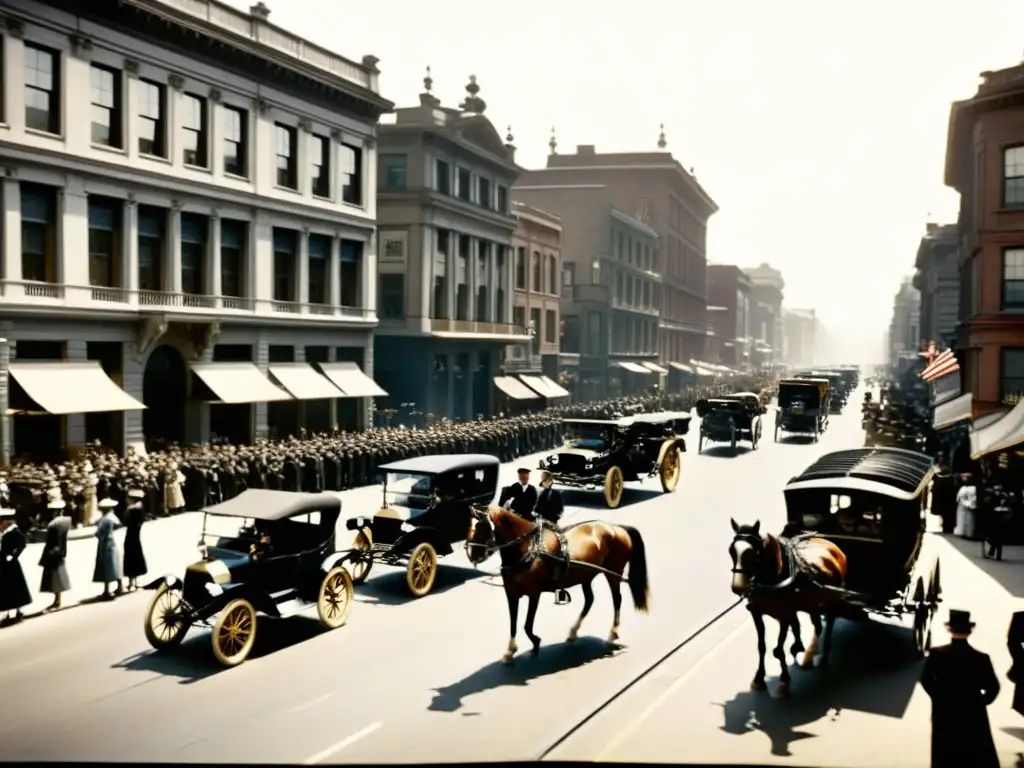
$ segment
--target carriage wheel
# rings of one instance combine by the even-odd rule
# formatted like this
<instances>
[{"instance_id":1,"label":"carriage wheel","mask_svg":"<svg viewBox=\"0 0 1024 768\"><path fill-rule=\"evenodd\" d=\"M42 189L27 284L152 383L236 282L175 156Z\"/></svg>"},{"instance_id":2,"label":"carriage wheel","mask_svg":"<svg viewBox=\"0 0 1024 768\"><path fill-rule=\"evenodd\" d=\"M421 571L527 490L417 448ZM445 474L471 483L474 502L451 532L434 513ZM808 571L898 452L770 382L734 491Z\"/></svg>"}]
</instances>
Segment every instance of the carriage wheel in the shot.
<instances>
[{"instance_id":1,"label":"carriage wheel","mask_svg":"<svg viewBox=\"0 0 1024 768\"><path fill-rule=\"evenodd\" d=\"M915 651L917 658L923 658L931 648L932 636L931 630L932 612L926 604L919 604L914 615L914 631Z\"/></svg>"},{"instance_id":2,"label":"carriage wheel","mask_svg":"<svg viewBox=\"0 0 1024 768\"><path fill-rule=\"evenodd\" d=\"M145 638L155 650L166 650L180 645L189 627L188 623L182 621L179 615L183 602L181 589L172 589L161 583L151 601L144 622Z\"/></svg>"},{"instance_id":3,"label":"carriage wheel","mask_svg":"<svg viewBox=\"0 0 1024 768\"><path fill-rule=\"evenodd\" d=\"M735 426L732 425L730 435L730 448L734 453L737 448L737 430Z\"/></svg>"},{"instance_id":4,"label":"carriage wheel","mask_svg":"<svg viewBox=\"0 0 1024 768\"><path fill-rule=\"evenodd\" d=\"M752 450L756 450L758 446L759 440L759 432L756 427L752 427L751 432L751 440Z\"/></svg>"},{"instance_id":5,"label":"carriage wheel","mask_svg":"<svg viewBox=\"0 0 1024 768\"><path fill-rule=\"evenodd\" d=\"M608 508L615 508L619 506L623 495L624 482L622 470L617 466L613 466L607 471L604 486L604 495Z\"/></svg>"},{"instance_id":6,"label":"carriage wheel","mask_svg":"<svg viewBox=\"0 0 1024 768\"><path fill-rule=\"evenodd\" d=\"M678 448L672 447L665 453L659 468L659 473L663 492L670 493L676 489L681 473L681 454Z\"/></svg>"},{"instance_id":7,"label":"carriage wheel","mask_svg":"<svg viewBox=\"0 0 1024 768\"><path fill-rule=\"evenodd\" d=\"M702 452L704 444L704 432L700 432L698 440L698 453Z\"/></svg>"},{"instance_id":8,"label":"carriage wheel","mask_svg":"<svg viewBox=\"0 0 1024 768\"><path fill-rule=\"evenodd\" d=\"M346 569L341 566L336 566L326 574L321 584L317 602L317 611L322 624L329 629L335 629L345 624L351 609L354 591L353 580Z\"/></svg>"},{"instance_id":9,"label":"carriage wheel","mask_svg":"<svg viewBox=\"0 0 1024 768\"><path fill-rule=\"evenodd\" d=\"M414 597L422 597L430 592L435 581L437 570L437 554L433 546L428 543L424 542L416 546L409 558L406 572L407 584Z\"/></svg>"},{"instance_id":10,"label":"carriage wheel","mask_svg":"<svg viewBox=\"0 0 1024 768\"><path fill-rule=\"evenodd\" d=\"M254 646L257 622L255 609L247 600L239 599L230 602L220 613L212 631L212 645L215 658L226 668L236 666L245 661Z\"/></svg>"},{"instance_id":11,"label":"carriage wheel","mask_svg":"<svg viewBox=\"0 0 1024 768\"><path fill-rule=\"evenodd\" d=\"M941 598L942 592L940 570L940 560L936 558L929 583L927 598L928 602L933 606L933 610L937 610L937 605Z\"/></svg>"},{"instance_id":12,"label":"carriage wheel","mask_svg":"<svg viewBox=\"0 0 1024 768\"><path fill-rule=\"evenodd\" d=\"M360 584L364 582L368 576L372 567L372 561L367 554L371 550L372 545L365 532L360 531L355 538L353 544L353 549L365 554L357 560L349 560L348 564L351 574L351 579L353 584Z\"/></svg>"},{"instance_id":13,"label":"carriage wheel","mask_svg":"<svg viewBox=\"0 0 1024 768\"><path fill-rule=\"evenodd\" d=\"M778 443L779 441L780 431L780 427L777 423L775 426L774 433L774 442Z\"/></svg>"}]
</instances>

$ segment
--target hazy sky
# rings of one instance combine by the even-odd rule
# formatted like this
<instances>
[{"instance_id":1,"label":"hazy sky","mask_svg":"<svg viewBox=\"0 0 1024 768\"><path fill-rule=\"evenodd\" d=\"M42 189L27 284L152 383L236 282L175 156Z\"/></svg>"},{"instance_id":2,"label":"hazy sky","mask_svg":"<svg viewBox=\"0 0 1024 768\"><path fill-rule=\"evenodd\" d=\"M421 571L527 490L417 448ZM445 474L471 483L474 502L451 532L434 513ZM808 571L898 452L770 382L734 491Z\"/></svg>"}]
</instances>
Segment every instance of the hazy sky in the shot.
<instances>
[{"instance_id":1,"label":"hazy sky","mask_svg":"<svg viewBox=\"0 0 1024 768\"><path fill-rule=\"evenodd\" d=\"M426 65L432 66L435 94L451 107L461 101L469 74L476 74L491 118L502 134L511 123L522 166L543 166L551 127L556 126L560 148L571 153L577 144L596 144L598 151L654 151L661 122L665 124L669 150L695 175L722 208L709 225L708 260L751 267L765 260L784 271L788 306L817 308L822 319L842 337L855 330L880 342L901 277L909 272L926 220L956 221L957 195L942 184L949 102L974 94L980 71L1014 65L1024 56L1024 3L1019 0L867 0L856 4L813 0L674 0L605 4L571 0L522 0L508 4L448 0L354 3L319 0L267 0L272 21L355 60L370 52L380 58L382 94L402 106L416 102Z\"/></svg>"}]
</instances>

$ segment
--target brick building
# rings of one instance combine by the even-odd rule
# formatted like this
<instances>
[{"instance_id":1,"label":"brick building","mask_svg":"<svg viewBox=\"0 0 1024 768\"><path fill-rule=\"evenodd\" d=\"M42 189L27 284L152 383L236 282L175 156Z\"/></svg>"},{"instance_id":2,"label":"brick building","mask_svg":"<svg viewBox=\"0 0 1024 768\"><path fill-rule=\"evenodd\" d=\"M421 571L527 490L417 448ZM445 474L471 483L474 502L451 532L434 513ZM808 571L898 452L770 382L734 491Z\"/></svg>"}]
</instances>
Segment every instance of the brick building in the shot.
<instances>
[{"instance_id":1,"label":"brick building","mask_svg":"<svg viewBox=\"0 0 1024 768\"><path fill-rule=\"evenodd\" d=\"M920 292L920 335L922 339L936 342L942 349L951 345L955 342L959 313L959 234L956 225L942 225L928 222L926 233L920 242L915 263L916 270L912 284Z\"/></svg>"},{"instance_id":2,"label":"brick building","mask_svg":"<svg viewBox=\"0 0 1024 768\"><path fill-rule=\"evenodd\" d=\"M750 366L752 349L751 328L752 323L751 306L751 281L744 271L734 265L709 264L707 268L708 290L708 314L709 328L713 334L711 338L717 347L717 356L713 355L710 347L707 356L710 360L734 369L743 370Z\"/></svg>"},{"instance_id":3,"label":"brick building","mask_svg":"<svg viewBox=\"0 0 1024 768\"><path fill-rule=\"evenodd\" d=\"M778 364L783 362L785 327L782 308L784 297L785 282L781 272L765 262L757 267L745 270L751 284L751 334L752 338L751 363L755 367Z\"/></svg>"}]
</instances>

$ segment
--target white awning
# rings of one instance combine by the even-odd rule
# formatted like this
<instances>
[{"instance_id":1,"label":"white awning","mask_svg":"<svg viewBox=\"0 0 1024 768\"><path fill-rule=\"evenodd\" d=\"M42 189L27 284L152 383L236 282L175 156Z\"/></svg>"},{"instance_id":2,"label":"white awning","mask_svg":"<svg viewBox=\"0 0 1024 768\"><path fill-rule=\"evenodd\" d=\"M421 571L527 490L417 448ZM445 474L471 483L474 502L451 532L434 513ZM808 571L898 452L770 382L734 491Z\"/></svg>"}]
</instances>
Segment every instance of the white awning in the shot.
<instances>
[{"instance_id":1,"label":"white awning","mask_svg":"<svg viewBox=\"0 0 1024 768\"><path fill-rule=\"evenodd\" d=\"M617 361L617 365L628 371L643 374L651 374L650 370L636 363L627 361Z\"/></svg>"},{"instance_id":2,"label":"white awning","mask_svg":"<svg viewBox=\"0 0 1024 768\"><path fill-rule=\"evenodd\" d=\"M642 365L650 370L655 373L662 374L666 374L670 372L665 368L653 362L643 362Z\"/></svg>"},{"instance_id":3,"label":"white awning","mask_svg":"<svg viewBox=\"0 0 1024 768\"><path fill-rule=\"evenodd\" d=\"M670 367L678 371L691 374L695 373L694 368L685 364L678 362L673 361L669 363Z\"/></svg>"},{"instance_id":4,"label":"white awning","mask_svg":"<svg viewBox=\"0 0 1024 768\"><path fill-rule=\"evenodd\" d=\"M940 430L972 419L972 406L973 398L971 393L967 393L935 407L933 417L933 429Z\"/></svg>"},{"instance_id":5,"label":"white awning","mask_svg":"<svg viewBox=\"0 0 1024 768\"><path fill-rule=\"evenodd\" d=\"M570 395L569 391L558 384L547 376L541 376L540 379L545 382L548 388L552 393L550 396L551 398L566 397Z\"/></svg>"},{"instance_id":6,"label":"white awning","mask_svg":"<svg viewBox=\"0 0 1024 768\"><path fill-rule=\"evenodd\" d=\"M307 400L332 399L344 397L345 393L340 390L328 379L308 363L289 363L287 364L273 364L269 366L269 373L274 380L297 400Z\"/></svg>"},{"instance_id":7,"label":"white awning","mask_svg":"<svg viewBox=\"0 0 1024 768\"><path fill-rule=\"evenodd\" d=\"M519 377L526 386L546 399L554 399L568 395L567 391L563 389L546 377L524 374L520 374Z\"/></svg>"},{"instance_id":8,"label":"white awning","mask_svg":"<svg viewBox=\"0 0 1024 768\"><path fill-rule=\"evenodd\" d=\"M325 376L348 397L376 397L389 395L376 382L362 371L359 365L353 362L318 363L317 365Z\"/></svg>"},{"instance_id":9,"label":"white awning","mask_svg":"<svg viewBox=\"0 0 1024 768\"><path fill-rule=\"evenodd\" d=\"M495 386L505 394L513 399L520 400L536 399L541 396L529 388L524 383L513 377L503 376L498 376L493 379Z\"/></svg>"},{"instance_id":10,"label":"white awning","mask_svg":"<svg viewBox=\"0 0 1024 768\"><path fill-rule=\"evenodd\" d=\"M100 412L111 412L146 409L145 405L126 393L113 381L109 378L98 361L69 362L63 361L29 362L10 362L9 373L32 400L48 413L57 415Z\"/></svg>"},{"instance_id":11,"label":"white awning","mask_svg":"<svg viewBox=\"0 0 1024 768\"><path fill-rule=\"evenodd\" d=\"M251 362L214 362L212 363L195 363L190 366L193 371L218 400L211 401L227 404L247 404L289 400L293 399L290 394L276 385Z\"/></svg>"},{"instance_id":12,"label":"white awning","mask_svg":"<svg viewBox=\"0 0 1024 768\"><path fill-rule=\"evenodd\" d=\"M984 455L1013 449L1024 442L1024 400L1021 400L1011 411L1005 414L1000 419L972 432L971 437L971 459L977 459Z\"/></svg>"}]
</instances>

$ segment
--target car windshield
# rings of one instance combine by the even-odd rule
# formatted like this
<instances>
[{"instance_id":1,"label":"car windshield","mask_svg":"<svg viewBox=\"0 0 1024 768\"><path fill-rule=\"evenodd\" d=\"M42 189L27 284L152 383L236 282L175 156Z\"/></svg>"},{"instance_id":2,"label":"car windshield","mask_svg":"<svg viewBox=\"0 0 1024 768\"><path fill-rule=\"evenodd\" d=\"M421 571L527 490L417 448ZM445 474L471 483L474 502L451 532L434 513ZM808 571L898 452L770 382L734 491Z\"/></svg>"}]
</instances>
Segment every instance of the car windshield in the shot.
<instances>
[{"instance_id":1,"label":"car windshield","mask_svg":"<svg viewBox=\"0 0 1024 768\"><path fill-rule=\"evenodd\" d=\"M399 506L414 509L427 509L433 497L435 486L435 477L431 475L391 472L386 474L385 485L385 503L391 506Z\"/></svg>"},{"instance_id":2,"label":"car windshield","mask_svg":"<svg viewBox=\"0 0 1024 768\"><path fill-rule=\"evenodd\" d=\"M282 521L262 521L253 519L215 515L205 515L202 534L203 543L212 547L224 547L235 549L240 547L244 550L251 543L255 542L264 534L273 534L274 530L280 525ZM310 513L300 515L287 519L293 522L319 526L321 514L318 510Z\"/></svg>"},{"instance_id":3,"label":"car windshield","mask_svg":"<svg viewBox=\"0 0 1024 768\"><path fill-rule=\"evenodd\" d=\"M579 449L602 450L606 444L608 432L608 426L600 424L573 424L566 424L565 441L566 447Z\"/></svg>"},{"instance_id":4,"label":"car windshield","mask_svg":"<svg viewBox=\"0 0 1024 768\"><path fill-rule=\"evenodd\" d=\"M780 389L778 399L780 407L789 407L795 405L802 405L808 407L812 407L816 405L819 398L819 394L817 388L812 386L796 387Z\"/></svg>"}]
</instances>

